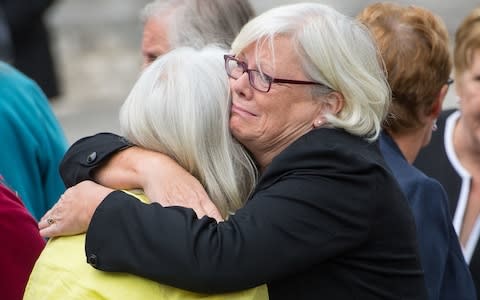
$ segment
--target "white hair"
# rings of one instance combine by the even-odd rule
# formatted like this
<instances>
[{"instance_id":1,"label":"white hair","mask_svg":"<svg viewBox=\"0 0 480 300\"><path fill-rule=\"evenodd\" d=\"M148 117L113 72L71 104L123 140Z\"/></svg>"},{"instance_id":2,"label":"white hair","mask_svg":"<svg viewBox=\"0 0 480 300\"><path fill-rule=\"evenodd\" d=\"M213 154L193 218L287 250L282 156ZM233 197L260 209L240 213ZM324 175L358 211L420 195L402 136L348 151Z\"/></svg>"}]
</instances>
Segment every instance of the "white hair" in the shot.
<instances>
[{"instance_id":1,"label":"white hair","mask_svg":"<svg viewBox=\"0 0 480 300\"><path fill-rule=\"evenodd\" d=\"M234 39L241 29L254 15L254 11L248 0L210 0L206 1L196 0L155 0L144 7L141 17L144 23L152 17L157 17L164 18L169 27L169 42L172 48L185 46L201 48L211 44L215 44L225 47L229 47Z\"/></svg>"},{"instance_id":2,"label":"white hair","mask_svg":"<svg viewBox=\"0 0 480 300\"><path fill-rule=\"evenodd\" d=\"M314 3L301 3L274 8L253 19L246 24L232 44L233 53L238 54L255 42L257 49L268 45L274 57L274 39L278 36L285 36L291 38L292 46L302 61L302 67L305 73L311 80L325 84L329 88L315 87L313 92L323 94L336 91L342 94L345 100L344 107L337 115L329 114L325 116L331 126L344 129L352 134L364 137L371 141L377 138L381 128L381 124L387 113L389 104L391 100L391 94L386 77L386 72L380 55L375 43L368 30L357 21L341 14L332 8L325 5Z\"/></svg>"},{"instance_id":3,"label":"white hair","mask_svg":"<svg viewBox=\"0 0 480 300\"><path fill-rule=\"evenodd\" d=\"M151 2L146 5L145 6L141 12L141 19L144 23L145 22L152 17L163 17L167 12L185 4L185 0L156 0Z\"/></svg>"},{"instance_id":4,"label":"white hair","mask_svg":"<svg viewBox=\"0 0 480 300\"><path fill-rule=\"evenodd\" d=\"M230 99L228 80L224 70L223 55L226 51L214 46L198 50L191 48L177 48L158 59L145 69L122 106L120 113L120 123L122 134L136 145L166 154L174 159L202 183L210 197L224 217L243 206L254 186L256 177L256 171L251 159L244 149L231 135L229 129Z\"/></svg>"}]
</instances>

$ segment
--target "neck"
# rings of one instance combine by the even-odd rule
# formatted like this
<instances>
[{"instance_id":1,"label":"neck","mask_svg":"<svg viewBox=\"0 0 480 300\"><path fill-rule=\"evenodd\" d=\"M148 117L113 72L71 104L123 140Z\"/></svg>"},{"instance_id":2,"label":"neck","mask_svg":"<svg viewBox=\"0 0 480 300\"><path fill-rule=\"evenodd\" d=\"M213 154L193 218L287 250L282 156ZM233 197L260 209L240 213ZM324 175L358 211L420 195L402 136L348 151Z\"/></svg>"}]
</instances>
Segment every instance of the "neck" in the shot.
<instances>
[{"instance_id":1,"label":"neck","mask_svg":"<svg viewBox=\"0 0 480 300\"><path fill-rule=\"evenodd\" d=\"M424 146L425 140L425 129L422 128L417 130L406 133L398 133L388 132L389 134L396 143L403 155L405 157L409 164L413 164L420 150Z\"/></svg>"},{"instance_id":2,"label":"neck","mask_svg":"<svg viewBox=\"0 0 480 300\"><path fill-rule=\"evenodd\" d=\"M309 131L302 131L298 130L298 131L289 132L285 131L274 139L267 143L260 140L262 139L257 139L247 147L250 151L255 159L259 167L260 172L263 172L266 167L272 162L272 160L289 146L302 136Z\"/></svg>"},{"instance_id":3,"label":"neck","mask_svg":"<svg viewBox=\"0 0 480 300\"><path fill-rule=\"evenodd\" d=\"M259 167L259 169L260 173L264 173L263 172L277 155L281 153L288 145L285 145L284 147L272 149L261 149L257 151L252 151L252 154Z\"/></svg>"}]
</instances>

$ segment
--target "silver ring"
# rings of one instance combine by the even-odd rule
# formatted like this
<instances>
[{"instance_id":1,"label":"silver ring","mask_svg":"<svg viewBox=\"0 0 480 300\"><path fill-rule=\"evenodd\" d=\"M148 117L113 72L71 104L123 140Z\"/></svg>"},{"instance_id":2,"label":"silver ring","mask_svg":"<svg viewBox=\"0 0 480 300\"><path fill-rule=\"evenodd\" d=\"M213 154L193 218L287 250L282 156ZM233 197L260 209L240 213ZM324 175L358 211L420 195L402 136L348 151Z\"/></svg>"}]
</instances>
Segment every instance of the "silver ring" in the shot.
<instances>
[{"instance_id":1,"label":"silver ring","mask_svg":"<svg viewBox=\"0 0 480 300\"><path fill-rule=\"evenodd\" d=\"M50 225L51 225L55 223L55 219L51 218L49 218L45 221Z\"/></svg>"}]
</instances>

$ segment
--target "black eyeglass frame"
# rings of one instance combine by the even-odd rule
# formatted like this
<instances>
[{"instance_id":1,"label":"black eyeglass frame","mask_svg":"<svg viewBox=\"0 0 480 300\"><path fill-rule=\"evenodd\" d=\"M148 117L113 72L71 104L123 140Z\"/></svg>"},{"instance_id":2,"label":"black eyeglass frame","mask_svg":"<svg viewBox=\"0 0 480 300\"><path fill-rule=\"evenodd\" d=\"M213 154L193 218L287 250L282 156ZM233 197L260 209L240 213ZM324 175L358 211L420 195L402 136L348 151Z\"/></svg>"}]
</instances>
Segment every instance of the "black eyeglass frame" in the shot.
<instances>
[{"instance_id":1,"label":"black eyeglass frame","mask_svg":"<svg viewBox=\"0 0 480 300\"><path fill-rule=\"evenodd\" d=\"M239 60L232 55L224 54L225 65L225 69L228 76L233 79L237 80L240 76L236 78L229 72L228 62L232 60L236 61L238 65L242 67L243 71L242 74L246 72L248 76L250 85L252 87L258 91L268 93L271 88L272 83L284 83L288 84L311 85L318 85L330 88L324 84L317 82L298 80L275 78L269 75L254 69L248 69L248 65L244 62ZM267 79L268 83L268 90L262 90L255 86L251 73L256 72L260 74L263 78Z\"/></svg>"}]
</instances>

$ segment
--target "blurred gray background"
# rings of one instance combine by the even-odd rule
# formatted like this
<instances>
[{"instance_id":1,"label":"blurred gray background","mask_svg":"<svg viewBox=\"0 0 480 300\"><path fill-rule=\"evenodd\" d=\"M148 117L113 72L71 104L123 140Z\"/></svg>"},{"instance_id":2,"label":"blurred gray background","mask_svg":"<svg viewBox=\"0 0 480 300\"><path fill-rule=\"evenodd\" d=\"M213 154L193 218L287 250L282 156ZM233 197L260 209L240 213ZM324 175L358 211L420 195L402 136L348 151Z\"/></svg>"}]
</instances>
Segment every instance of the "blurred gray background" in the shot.
<instances>
[{"instance_id":1,"label":"blurred gray background","mask_svg":"<svg viewBox=\"0 0 480 300\"><path fill-rule=\"evenodd\" d=\"M52 44L62 85L62 96L52 103L53 108L62 125L70 143L84 136L103 131L119 132L117 119L118 111L138 75L141 64L140 45L142 28L139 18L140 9L150 0L61 0L49 12L47 19L51 30ZM470 10L480 4L480 0L459 0L455 1L439 0L420 0L416 1L393 1L404 4L414 4L430 9L444 19L452 36L457 26ZM349 0L318 0L312 1L330 5L345 14L353 16L364 6L377 1ZM258 13L278 5L301 2L293 0L250 0ZM455 106L455 95L452 87L447 100L446 107Z\"/></svg>"}]
</instances>

